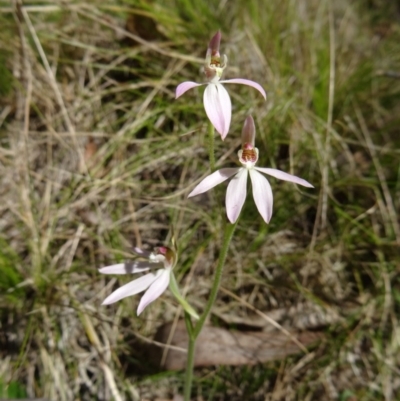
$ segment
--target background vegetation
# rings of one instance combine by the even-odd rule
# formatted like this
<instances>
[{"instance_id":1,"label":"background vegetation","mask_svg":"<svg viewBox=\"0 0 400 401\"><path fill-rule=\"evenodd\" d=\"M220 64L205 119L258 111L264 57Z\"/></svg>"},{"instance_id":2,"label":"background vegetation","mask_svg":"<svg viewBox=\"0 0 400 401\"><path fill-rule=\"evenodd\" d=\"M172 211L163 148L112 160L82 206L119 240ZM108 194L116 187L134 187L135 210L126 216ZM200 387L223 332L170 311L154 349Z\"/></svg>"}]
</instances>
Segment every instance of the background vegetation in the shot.
<instances>
[{"instance_id":1,"label":"background vegetation","mask_svg":"<svg viewBox=\"0 0 400 401\"><path fill-rule=\"evenodd\" d=\"M224 187L189 201L185 196L207 172L206 125L201 89L188 92L182 99L174 100L175 85L186 80L201 81L200 68L209 38L220 28L223 35L221 49L230 59L225 78L242 77L258 81L269 92L266 104L254 89L233 85L228 87L234 108L231 129L225 143L216 138L218 166L234 166L244 117L250 112L255 118L261 166L273 166L304 178L315 185L315 192L271 179L275 199L273 220L266 226L249 196L235 236L222 285L239 297L234 298L221 291L212 324L227 327L222 315L254 316L244 301L265 312L281 309L318 307L324 337L307 353L253 367L219 367L196 370L195 395L204 400L400 400L400 329L399 320L400 286L400 120L400 6L396 0L335 1L323 0L147 1L134 0L67 2L0 2L0 390L2 397L43 396L53 400L168 399L182 390L182 372L155 373L140 352L144 344L151 343L157 328L181 312L168 292L137 319L137 296L110 307L99 306L112 289L130 278L100 277L96 268L130 257L132 246L152 246L169 242L169 226L174 225L181 251L177 275L191 303L200 309L205 301L222 238Z\"/></svg>"}]
</instances>

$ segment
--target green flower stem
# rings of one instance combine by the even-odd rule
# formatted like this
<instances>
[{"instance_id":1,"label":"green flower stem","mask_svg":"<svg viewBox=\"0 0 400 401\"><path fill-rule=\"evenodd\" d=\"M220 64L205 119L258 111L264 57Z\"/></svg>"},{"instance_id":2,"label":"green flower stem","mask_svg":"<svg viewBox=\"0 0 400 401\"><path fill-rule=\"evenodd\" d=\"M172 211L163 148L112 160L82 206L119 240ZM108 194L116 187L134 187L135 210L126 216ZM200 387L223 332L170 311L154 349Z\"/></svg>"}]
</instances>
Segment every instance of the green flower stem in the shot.
<instances>
[{"instance_id":1,"label":"green flower stem","mask_svg":"<svg viewBox=\"0 0 400 401\"><path fill-rule=\"evenodd\" d=\"M195 346L196 340L193 335L193 328L191 320L189 314L185 312L185 321L188 334L188 342L187 359L185 379L184 396L184 401L190 401L191 397L191 392L193 379L194 361L194 356Z\"/></svg>"},{"instance_id":2,"label":"green flower stem","mask_svg":"<svg viewBox=\"0 0 400 401\"><path fill-rule=\"evenodd\" d=\"M215 134L214 127L210 121L208 123L208 136L209 136L208 140L209 160L211 172L215 172L215 140L214 142Z\"/></svg>"},{"instance_id":3,"label":"green flower stem","mask_svg":"<svg viewBox=\"0 0 400 401\"><path fill-rule=\"evenodd\" d=\"M198 320L199 318L198 314L196 312L191 306L183 297L180 293L179 290L176 280L175 276L172 271L171 274L169 286L170 290L175 297L181 305L183 307L184 311L190 315L195 319Z\"/></svg>"},{"instance_id":4,"label":"green flower stem","mask_svg":"<svg viewBox=\"0 0 400 401\"><path fill-rule=\"evenodd\" d=\"M228 224L225 229L223 246L220 253L218 263L216 269L213 283L207 303L204 310L199 319L193 327L191 322L186 322L191 317L185 312L185 319L189 338L187 356L187 364L185 381L184 400L186 401L190 401L192 382L193 378L194 354L196 341L216 300L222 276L223 269L232 238L237 225L237 221L233 224Z\"/></svg>"}]
</instances>

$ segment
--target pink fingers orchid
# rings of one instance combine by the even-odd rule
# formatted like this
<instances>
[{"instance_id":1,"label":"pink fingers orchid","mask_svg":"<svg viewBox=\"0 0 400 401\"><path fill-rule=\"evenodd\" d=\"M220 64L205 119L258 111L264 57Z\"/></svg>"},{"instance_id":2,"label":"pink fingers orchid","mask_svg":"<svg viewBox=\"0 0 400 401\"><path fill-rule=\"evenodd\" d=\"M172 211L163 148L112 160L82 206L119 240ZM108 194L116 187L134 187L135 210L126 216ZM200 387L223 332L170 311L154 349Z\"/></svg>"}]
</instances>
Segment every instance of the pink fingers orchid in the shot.
<instances>
[{"instance_id":1,"label":"pink fingers orchid","mask_svg":"<svg viewBox=\"0 0 400 401\"><path fill-rule=\"evenodd\" d=\"M226 67L227 63L227 59L226 55L220 56L219 49L221 37L220 30L213 37L210 42L207 50L204 67L204 74L208 83L198 83L189 81L179 84L176 89L176 98L178 98L191 88L203 85L207 85L203 98L204 107L207 115L214 127L224 140L228 133L231 120L231 102L229 94L222 84L229 83L235 83L250 86L258 90L266 100L266 94L262 86L255 82L247 79L237 78L236 79L220 80L222 76L223 71Z\"/></svg>"},{"instance_id":2,"label":"pink fingers orchid","mask_svg":"<svg viewBox=\"0 0 400 401\"><path fill-rule=\"evenodd\" d=\"M305 180L295 176L276 169L255 167L259 156L259 152L255 145L255 127L253 118L249 115L245 121L242 132L242 148L238 153L238 158L243 167L237 168L224 168L217 171L203 179L193 190L188 197L192 197L205 192L233 176L228 186L226 196L226 207L228 219L231 223L235 223L238 218L246 198L247 186L247 178L249 174L252 185L253 196L257 209L266 223L269 223L272 215L273 205L273 196L271 187L268 181L260 172L274 177L283 180L295 183L306 187L313 188L311 184Z\"/></svg>"},{"instance_id":3,"label":"pink fingers orchid","mask_svg":"<svg viewBox=\"0 0 400 401\"><path fill-rule=\"evenodd\" d=\"M165 291L169 284L172 273L172 270L176 263L176 253L168 247L159 247L153 252L144 251L138 248L133 249L140 256L148 259L148 261L137 261L126 263L117 264L105 267L99 269L99 272L105 274L119 274L140 273L155 268L160 268L154 273L149 273L124 285L113 292L103 301L102 305L108 305L116 302L126 297L146 291L140 301L137 311L137 315L140 315L147 306L159 297Z\"/></svg>"}]
</instances>

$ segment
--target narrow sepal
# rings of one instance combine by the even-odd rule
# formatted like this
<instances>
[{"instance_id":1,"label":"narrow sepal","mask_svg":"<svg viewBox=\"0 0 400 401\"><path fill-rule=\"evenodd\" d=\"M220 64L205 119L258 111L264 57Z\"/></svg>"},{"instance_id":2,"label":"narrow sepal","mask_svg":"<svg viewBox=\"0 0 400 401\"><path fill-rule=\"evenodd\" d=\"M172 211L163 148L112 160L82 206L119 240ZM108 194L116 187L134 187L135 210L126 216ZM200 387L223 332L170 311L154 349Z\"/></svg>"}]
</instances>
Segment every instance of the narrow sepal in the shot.
<instances>
[{"instance_id":1,"label":"narrow sepal","mask_svg":"<svg viewBox=\"0 0 400 401\"><path fill-rule=\"evenodd\" d=\"M271 187L267 179L261 174L252 168L250 171L250 176L252 184L253 197L258 210L261 215L266 223L270 223L269 222L272 216L273 204L273 196Z\"/></svg>"},{"instance_id":2,"label":"narrow sepal","mask_svg":"<svg viewBox=\"0 0 400 401\"><path fill-rule=\"evenodd\" d=\"M205 89L203 98L205 110L208 117L215 128L224 140L229 131L230 124L231 120L231 102L230 97L228 93L224 87L218 83L209 83Z\"/></svg>"},{"instance_id":3,"label":"narrow sepal","mask_svg":"<svg viewBox=\"0 0 400 401\"><path fill-rule=\"evenodd\" d=\"M218 170L205 178L196 186L188 196L188 197L192 197L205 192L226 180L236 173L240 169L236 168L225 168Z\"/></svg>"},{"instance_id":4,"label":"narrow sepal","mask_svg":"<svg viewBox=\"0 0 400 401\"><path fill-rule=\"evenodd\" d=\"M237 174L230 182L227 189L226 198L226 209L228 218L231 223L235 223L240 214L242 208L245 201L247 190L246 188L248 171L244 168L240 168Z\"/></svg>"},{"instance_id":5,"label":"narrow sepal","mask_svg":"<svg viewBox=\"0 0 400 401\"><path fill-rule=\"evenodd\" d=\"M165 291L168 286L170 278L170 269L163 269L158 271L157 270L157 274L156 278L150 286L142 297L139 304L137 311L138 317L146 307L155 300Z\"/></svg>"},{"instance_id":6,"label":"narrow sepal","mask_svg":"<svg viewBox=\"0 0 400 401\"><path fill-rule=\"evenodd\" d=\"M150 266L149 267L149 262L145 261L134 261L132 262L128 262L117 264L112 265L104 267L98 269L100 273L105 274L118 274L120 275L125 274L138 273L149 270ZM162 267L162 264L157 264L156 267ZM153 263L151 267L155 266Z\"/></svg>"},{"instance_id":7,"label":"narrow sepal","mask_svg":"<svg viewBox=\"0 0 400 401\"><path fill-rule=\"evenodd\" d=\"M243 126L241 140L242 138L242 146L249 145L253 148L254 148L255 144L255 134L256 134L254 121L252 117L253 116L248 115L246 119Z\"/></svg>"},{"instance_id":8,"label":"narrow sepal","mask_svg":"<svg viewBox=\"0 0 400 401\"><path fill-rule=\"evenodd\" d=\"M175 95L175 99L179 98L182 95L189 90L195 87L197 87L203 85L195 82L188 81L182 83L177 86Z\"/></svg>"},{"instance_id":9,"label":"narrow sepal","mask_svg":"<svg viewBox=\"0 0 400 401\"><path fill-rule=\"evenodd\" d=\"M274 177L278 179L298 184L306 187L313 188L315 187L307 181L303 179L285 172L276 169L270 168L263 168L255 167L255 169L259 171Z\"/></svg>"},{"instance_id":10,"label":"narrow sepal","mask_svg":"<svg viewBox=\"0 0 400 401\"><path fill-rule=\"evenodd\" d=\"M156 278L156 274L150 273L130 282L119 288L112 293L103 301L102 305L108 305L116 302L126 297L130 296L135 295L145 290L153 283Z\"/></svg>"},{"instance_id":11,"label":"narrow sepal","mask_svg":"<svg viewBox=\"0 0 400 401\"><path fill-rule=\"evenodd\" d=\"M219 81L221 83L233 83L246 85L254 88L258 90L264 98L266 101L266 98L267 96L265 91L261 85L256 82L246 79L238 78L234 78L236 79L231 79Z\"/></svg>"}]
</instances>

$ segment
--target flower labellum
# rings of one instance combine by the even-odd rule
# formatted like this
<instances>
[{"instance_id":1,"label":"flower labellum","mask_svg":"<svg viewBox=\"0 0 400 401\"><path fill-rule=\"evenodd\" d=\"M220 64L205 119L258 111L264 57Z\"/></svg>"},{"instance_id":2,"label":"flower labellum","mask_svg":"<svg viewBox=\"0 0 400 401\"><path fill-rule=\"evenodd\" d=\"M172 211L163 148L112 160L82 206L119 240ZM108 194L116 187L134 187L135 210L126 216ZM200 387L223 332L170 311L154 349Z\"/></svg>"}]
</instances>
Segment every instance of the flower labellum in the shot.
<instances>
[{"instance_id":1,"label":"flower labellum","mask_svg":"<svg viewBox=\"0 0 400 401\"><path fill-rule=\"evenodd\" d=\"M198 86L207 85L203 97L204 108L209 119L218 133L219 133L224 140L227 134L228 134L231 120L231 109L232 109L230 97L227 91L222 84L229 83L235 83L250 86L258 90L266 100L266 93L260 84L250 80L239 78L224 80L220 80L228 61L226 55L220 56L219 49L221 37L220 31L218 31L209 42L204 65L204 74L208 83L198 83L190 81L184 82L178 85L176 89L176 100L188 90Z\"/></svg>"},{"instance_id":2,"label":"flower labellum","mask_svg":"<svg viewBox=\"0 0 400 401\"><path fill-rule=\"evenodd\" d=\"M269 223L272 216L273 204L273 196L271 187L268 181L261 173L269 175L279 179L295 183L306 187L313 188L306 180L273 168L265 168L255 167L258 160L259 153L258 149L254 147L255 139L255 127L253 118L249 115L245 121L242 132L242 147L237 154L242 167L238 168L224 168L217 171L208 176L199 183L187 197L191 197L205 192L233 176L228 186L226 196L226 207L228 219L231 223L235 223L238 218L246 198L247 190L247 178L249 174L252 185L253 196L257 209L266 223Z\"/></svg>"}]
</instances>

